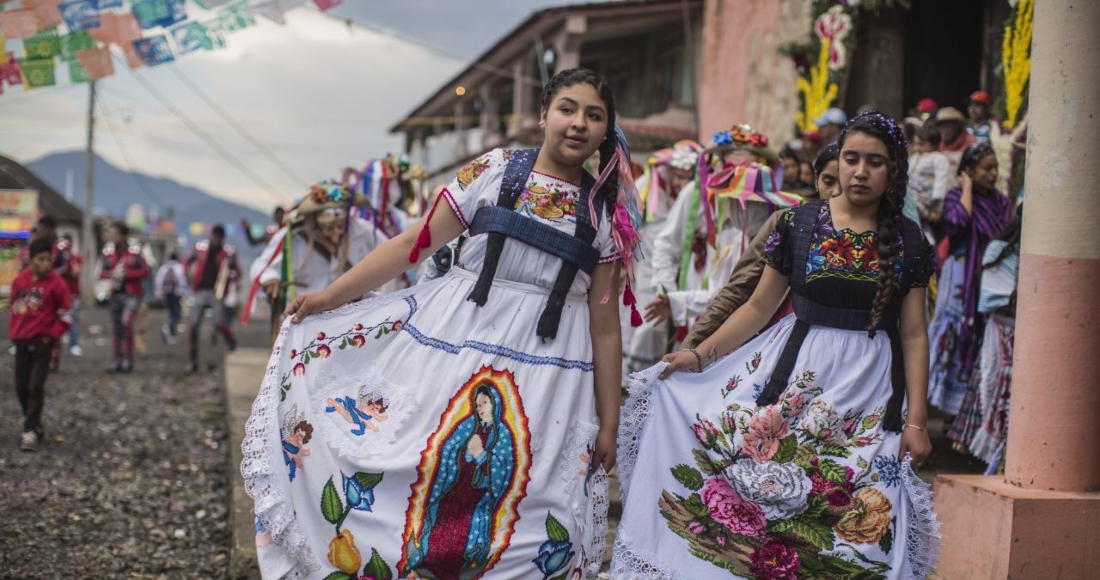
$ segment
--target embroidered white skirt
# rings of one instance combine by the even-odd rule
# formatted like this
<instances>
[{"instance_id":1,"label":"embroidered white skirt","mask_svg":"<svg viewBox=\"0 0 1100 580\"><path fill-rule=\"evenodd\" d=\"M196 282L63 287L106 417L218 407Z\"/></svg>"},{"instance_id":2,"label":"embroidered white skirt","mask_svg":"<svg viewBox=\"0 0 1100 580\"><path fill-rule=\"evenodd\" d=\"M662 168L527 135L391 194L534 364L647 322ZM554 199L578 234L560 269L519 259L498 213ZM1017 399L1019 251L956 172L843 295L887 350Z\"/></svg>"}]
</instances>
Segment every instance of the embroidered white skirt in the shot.
<instances>
[{"instance_id":1,"label":"embroidered white skirt","mask_svg":"<svg viewBox=\"0 0 1100 580\"><path fill-rule=\"evenodd\" d=\"M883 332L871 341L865 332L812 327L801 348L789 385L775 404L758 408L755 401L780 356L796 320L791 316L700 373L680 372L663 381L657 378L663 364L633 376L619 436L619 466L625 506L612 561L612 579L726 580L731 577L764 579L827 578L924 578L930 570L938 533L929 487L918 479L906 460L897 460L901 435L883 430L884 410L891 393L889 340Z\"/></svg>"},{"instance_id":2,"label":"embroidered white skirt","mask_svg":"<svg viewBox=\"0 0 1100 580\"><path fill-rule=\"evenodd\" d=\"M594 405L592 353L586 297L572 293L564 306L557 339L543 342L534 331L549 292L528 284L496 280L484 308L466 300L477 275L456 267L447 276L400 292L351 304L282 328L247 426L242 472L256 508L258 553L264 578L299 577L325 579L372 577L477 578L594 578L602 561L606 529L607 485L603 470L588 476L589 456L598 428Z\"/></svg>"}]
</instances>

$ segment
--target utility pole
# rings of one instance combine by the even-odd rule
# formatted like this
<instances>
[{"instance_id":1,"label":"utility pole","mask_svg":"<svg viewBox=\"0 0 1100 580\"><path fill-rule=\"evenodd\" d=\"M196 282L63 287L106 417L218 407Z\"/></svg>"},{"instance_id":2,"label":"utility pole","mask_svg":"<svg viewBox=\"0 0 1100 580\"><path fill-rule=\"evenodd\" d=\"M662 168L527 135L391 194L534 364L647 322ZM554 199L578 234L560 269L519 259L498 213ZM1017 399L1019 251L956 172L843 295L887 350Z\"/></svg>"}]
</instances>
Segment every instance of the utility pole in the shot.
<instances>
[{"instance_id":1,"label":"utility pole","mask_svg":"<svg viewBox=\"0 0 1100 580\"><path fill-rule=\"evenodd\" d=\"M96 81L92 80L89 84L89 93L86 148L85 191L84 205L82 217L82 239L81 243L84 262L81 272L81 292L82 302L85 308L94 306L95 302L94 288L95 280L95 263L98 255L94 227L94 141L96 86Z\"/></svg>"}]
</instances>

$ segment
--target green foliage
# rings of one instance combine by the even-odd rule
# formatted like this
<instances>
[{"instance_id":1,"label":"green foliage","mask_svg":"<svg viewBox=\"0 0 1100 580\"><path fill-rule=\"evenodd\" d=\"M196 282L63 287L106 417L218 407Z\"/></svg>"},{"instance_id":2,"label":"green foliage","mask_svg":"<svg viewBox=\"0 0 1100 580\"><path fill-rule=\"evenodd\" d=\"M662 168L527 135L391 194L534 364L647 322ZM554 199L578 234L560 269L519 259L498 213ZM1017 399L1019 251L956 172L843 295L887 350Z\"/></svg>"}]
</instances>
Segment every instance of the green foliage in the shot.
<instances>
[{"instance_id":1,"label":"green foliage","mask_svg":"<svg viewBox=\"0 0 1100 580\"><path fill-rule=\"evenodd\" d=\"M549 539L555 542L569 542L569 532L561 523L548 512L545 523L546 530Z\"/></svg>"},{"instance_id":2,"label":"green foliage","mask_svg":"<svg viewBox=\"0 0 1100 580\"><path fill-rule=\"evenodd\" d=\"M368 562L364 568L363 573L366 576L375 578L377 580L392 580L394 574L388 564L386 564L379 554L376 549L372 548L372 555Z\"/></svg>"},{"instance_id":3,"label":"green foliage","mask_svg":"<svg viewBox=\"0 0 1100 580\"><path fill-rule=\"evenodd\" d=\"M356 472L352 477L362 486L364 490L369 490L374 488L377 484L381 482L384 474L380 473Z\"/></svg>"},{"instance_id":4,"label":"green foliage","mask_svg":"<svg viewBox=\"0 0 1100 580\"><path fill-rule=\"evenodd\" d=\"M793 434L791 434L781 440L779 448L772 460L778 463L790 463L795 457L798 446L797 437Z\"/></svg>"},{"instance_id":5,"label":"green foliage","mask_svg":"<svg viewBox=\"0 0 1100 580\"><path fill-rule=\"evenodd\" d=\"M321 501L321 506L322 514L328 522L335 524L340 521L343 516L344 511L344 507L331 476L323 489Z\"/></svg>"},{"instance_id":6,"label":"green foliage","mask_svg":"<svg viewBox=\"0 0 1100 580\"><path fill-rule=\"evenodd\" d=\"M697 470L686 464L679 464L672 468L671 471L674 478L685 487L693 491L698 491L703 487L704 483L703 475Z\"/></svg>"}]
</instances>

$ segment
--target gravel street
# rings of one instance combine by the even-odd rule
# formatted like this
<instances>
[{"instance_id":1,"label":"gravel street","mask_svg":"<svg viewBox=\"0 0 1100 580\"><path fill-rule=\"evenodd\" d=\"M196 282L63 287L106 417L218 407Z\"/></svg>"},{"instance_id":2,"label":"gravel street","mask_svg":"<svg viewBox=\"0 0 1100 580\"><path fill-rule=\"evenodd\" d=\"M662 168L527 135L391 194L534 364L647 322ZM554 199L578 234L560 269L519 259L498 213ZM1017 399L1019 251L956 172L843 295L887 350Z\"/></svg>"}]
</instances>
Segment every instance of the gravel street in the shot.
<instances>
[{"instance_id":1,"label":"gravel street","mask_svg":"<svg viewBox=\"0 0 1100 580\"><path fill-rule=\"evenodd\" d=\"M225 348L211 345L207 320L201 351L202 372L185 377L186 339L171 347L162 341L159 330L166 318L163 309L149 312L148 356L136 358L133 374L107 374L110 352L107 310L99 308L82 312L83 358L72 357L66 349L59 372L51 374L46 383L45 440L36 454L18 451L22 420L13 385L13 358L4 352L0 383L0 514L0 578L24 580L62 578L224 578L229 551L225 403L221 363ZM266 347L266 322L258 319L239 338L241 346ZM2 317L3 334L7 337L7 316Z\"/></svg>"}]
</instances>

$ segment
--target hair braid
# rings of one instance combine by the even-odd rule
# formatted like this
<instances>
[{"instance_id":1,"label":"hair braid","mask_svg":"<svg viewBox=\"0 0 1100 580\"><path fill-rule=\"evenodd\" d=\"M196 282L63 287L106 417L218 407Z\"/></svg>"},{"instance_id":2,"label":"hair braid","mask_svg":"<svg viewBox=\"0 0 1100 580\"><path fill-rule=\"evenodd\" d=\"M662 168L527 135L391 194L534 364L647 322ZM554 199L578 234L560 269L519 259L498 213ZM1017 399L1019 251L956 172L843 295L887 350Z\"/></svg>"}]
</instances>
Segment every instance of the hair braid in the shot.
<instances>
[{"instance_id":1,"label":"hair braid","mask_svg":"<svg viewBox=\"0 0 1100 580\"><path fill-rule=\"evenodd\" d=\"M898 285L895 275L899 259L898 244L902 219L901 206L890 196L885 196L879 207L876 232L878 273L876 292L872 304L868 329L868 338L874 338L883 315L898 290Z\"/></svg>"},{"instance_id":2,"label":"hair braid","mask_svg":"<svg viewBox=\"0 0 1100 580\"><path fill-rule=\"evenodd\" d=\"M872 304L867 336L874 338L883 316L896 294L899 286L896 275L899 266L901 231L903 216L902 212L908 181L908 167L907 146L903 130L893 120L877 111L871 110L861 114L848 123L837 140L841 149L849 136L854 133L864 133L879 140L886 146L888 153L889 182L879 206L876 218L876 229L878 274L876 292ZM919 251L919 247L913 250L905 247L905 251Z\"/></svg>"}]
</instances>

